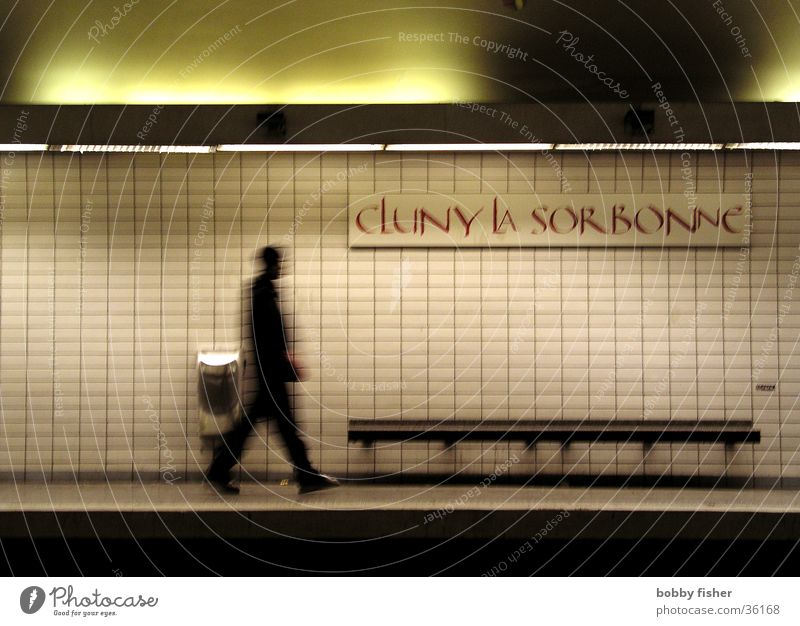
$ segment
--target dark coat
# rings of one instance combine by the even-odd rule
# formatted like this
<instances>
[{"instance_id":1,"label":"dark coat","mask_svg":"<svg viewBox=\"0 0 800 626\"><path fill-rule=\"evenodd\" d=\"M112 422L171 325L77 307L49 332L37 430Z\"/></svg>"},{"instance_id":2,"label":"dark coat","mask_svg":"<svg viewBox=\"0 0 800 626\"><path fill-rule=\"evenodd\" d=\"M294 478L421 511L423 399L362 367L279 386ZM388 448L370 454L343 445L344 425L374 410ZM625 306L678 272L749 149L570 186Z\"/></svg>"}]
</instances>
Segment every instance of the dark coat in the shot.
<instances>
[{"instance_id":1,"label":"dark coat","mask_svg":"<svg viewBox=\"0 0 800 626\"><path fill-rule=\"evenodd\" d=\"M287 339L282 317L277 300L277 295L272 282L266 275L262 273L253 283L251 291L252 319L253 340L257 359L257 363L263 379L268 382L275 381L297 381L297 375L287 355L288 351Z\"/></svg>"}]
</instances>

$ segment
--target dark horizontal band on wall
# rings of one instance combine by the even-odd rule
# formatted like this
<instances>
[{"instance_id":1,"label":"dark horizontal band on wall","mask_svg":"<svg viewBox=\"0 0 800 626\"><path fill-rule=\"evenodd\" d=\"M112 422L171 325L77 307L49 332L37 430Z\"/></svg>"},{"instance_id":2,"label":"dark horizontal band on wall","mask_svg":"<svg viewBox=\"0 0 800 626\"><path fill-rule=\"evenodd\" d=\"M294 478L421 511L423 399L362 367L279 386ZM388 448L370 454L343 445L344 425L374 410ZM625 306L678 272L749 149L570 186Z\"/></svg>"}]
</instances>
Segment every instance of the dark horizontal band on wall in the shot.
<instances>
[{"instance_id":1,"label":"dark horizontal band on wall","mask_svg":"<svg viewBox=\"0 0 800 626\"><path fill-rule=\"evenodd\" d=\"M447 420L439 422L428 420L378 419L351 418L348 423L348 436L351 441L369 441L396 439L405 441L422 440L442 440L452 442L464 440L520 440L532 443L540 441L555 441L566 443L573 441L592 442L629 442L661 443L673 442L736 443L759 443L760 431L754 429L752 423L744 420L712 421L648 420L644 421L622 420Z\"/></svg>"},{"instance_id":2,"label":"dark horizontal band on wall","mask_svg":"<svg viewBox=\"0 0 800 626\"><path fill-rule=\"evenodd\" d=\"M631 108L626 103L563 104L482 104L470 106L452 104L235 106L213 105L1 105L0 115L0 143L199 145L281 143L376 143L380 144L473 142L630 143L622 121ZM692 143L800 141L800 122L795 103L675 103L673 109L682 122L680 142ZM675 128L666 123L657 124L646 140L655 143L676 142ZM266 128L264 111L282 113L286 131L278 137ZM508 125L504 119L516 120L517 126Z\"/></svg>"}]
</instances>

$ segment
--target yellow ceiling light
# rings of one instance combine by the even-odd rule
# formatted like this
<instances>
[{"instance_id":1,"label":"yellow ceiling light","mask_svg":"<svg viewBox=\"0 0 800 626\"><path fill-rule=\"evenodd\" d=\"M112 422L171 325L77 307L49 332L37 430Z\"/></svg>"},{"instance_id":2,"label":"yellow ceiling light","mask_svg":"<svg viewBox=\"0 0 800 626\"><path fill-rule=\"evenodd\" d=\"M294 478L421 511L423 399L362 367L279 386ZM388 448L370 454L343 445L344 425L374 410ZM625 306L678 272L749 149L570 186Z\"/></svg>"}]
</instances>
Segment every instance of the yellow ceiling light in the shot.
<instances>
[{"instance_id":1,"label":"yellow ceiling light","mask_svg":"<svg viewBox=\"0 0 800 626\"><path fill-rule=\"evenodd\" d=\"M345 0L309 3L292 0L228 0L213 2L124 2L120 0L37 2L16 2L3 21L2 102L9 104L359 104L477 102L619 102L618 98L571 58L552 49L559 31L582 33L582 44L593 46L604 37L602 22L587 26L585 16L562 3L536 3L517 13L525 0L461 0L455 3ZM650 46L647 31L628 28L621 44L603 52L602 67L627 84L638 100L652 98L651 82L643 80L642 68L668 85L672 102L800 101L800 77L794 77L794 61L800 54L793 3L770 3L770 11L759 11L752 2L734 12L735 23L724 24L715 10L691 15L691 38L682 19L665 19L661 3L650 3L637 8L643 23L664 23L661 46ZM690 72L666 62L670 50L682 46L694 63ZM761 18L766 28L744 29ZM721 37L712 51L705 42ZM629 53L641 46L642 54Z\"/></svg>"},{"instance_id":2,"label":"yellow ceiling light","mask_svg":"<svg viewBox=\"0 0 800 626\"><path fill-rule=\"evenodd\" d=\"M443 103L467 99L471 94L468 86L457 75L417 76L411 74L401 82L391 78L374 76L354 78L337 83L298 85L291 82L253 86L246 84L236 84L231 79L221 84L213 80L194 79L190 82L156 85L151 81L138 88L125 81L104 83L82 80L76 83L73 76L50 81L39 90L39 102L54 104L379 104L402 103L406 104Z\"/></svg>"},{"instance_id":3,"label":"yellow ceiling light","mask_svg":"<svg viewBox=\"0 0 800 626\"><path fill-rule=\"evenodd\" d=\"M276 92L277 102L305 104L362 104L366 103L375 104L405 103L409 104L440 103L452 102L466 97L469 93L468 78L451 73L437 72L421 69L415 71L387 72L349 77L343 80L325 84L311 84L299 87L280 89Z\"/></svg>"}]
</instances>

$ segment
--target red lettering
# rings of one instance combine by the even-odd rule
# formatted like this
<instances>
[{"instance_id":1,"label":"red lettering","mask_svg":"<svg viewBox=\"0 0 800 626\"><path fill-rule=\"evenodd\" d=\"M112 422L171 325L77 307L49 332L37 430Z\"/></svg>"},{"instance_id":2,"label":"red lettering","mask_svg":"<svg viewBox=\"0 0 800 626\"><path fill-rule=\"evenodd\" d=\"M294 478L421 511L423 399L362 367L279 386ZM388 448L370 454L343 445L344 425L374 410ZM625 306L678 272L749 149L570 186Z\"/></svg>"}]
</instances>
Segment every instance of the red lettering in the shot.
<instances>
[{"instance_id":1,"label":"red lettering","mask_svg":"<svg viewBox=\"0 0 800 626\"><path fill-rule=\"evenodd\" d=\"M372 207L367 207L360 210L356 216L355 221L356 227L362 232L366 233L370 233L371 231L364 227L361 221L361 217L364 212L368 210L373 210L377 211L379 207L376 206Z\"/></svg>"},{"instance_id":2,"label":"red lettering","mask_svg":"<svg viewBox=\"0 0 800 626\"><path fill-rule=\"evenodd\" d=\"M507 219L512 229L516 232L517 230L516 226L508 210L506 209L502 218L498 225L497 216L498 211L497 208L497 198L494 199L493 214L493 234L504 234L505 231L499 230L504 227Z\"/></svg>"},{"instance_id":3,"label":"red lettering","mask_svg":"<svg viewBox=\"0 0 800 626\"><path fill-rule=\"evenodd\" d=\"M631 220L622 215L625 210L625 205L614 205L612 209L612 234L623 234L629 231L632 227ZM625 231L618 233L617 226L618 221L624 223L627 227Z\"/></svg>"},{"instance_id":4,"label":"red lettering","mask_svg":"<svg viewBox=\"0 0 800 626\"><path fill-rule=\"evenodd\" d=\"M506 210L503 217L500 222L495 232L502 234L503 233L499 229L503 228L506 224L506 220L508 223L511 226L512 230L516 232L517 230L516 226L508 210Z\"/></svg>"},{"instance_id":5,"label":"red lettering","mask_svg":"<svg viewBox=\"0 0 800 626\"><path fill-rule=\"evenodd\" d=\"M579 222L578 217L575 212L571 207L557 207L550 216L550 226L553 231L559 234L566 234L575 229ZM573 223L567 230L562 231L557 228L555 220L559 211L565 211L569 213Z\"/></svg>"},{"instance_id":6,"label":"red lettering","mask_svg":"<svg viewBox=\"0 0 800 626\"><path fill-rule=\"evenodd\" d=\"M420 211L420 215L419 224L420 224L419 231L420 236L424 235L425 225L426 218L430 223L430 224L440 229L442 232L449 233L450 227L450 210L448 207L446 224L442 223L435 218L426 210L423 207Z\"/></svg>"},{"instance_id":7,"label":"red lettering","mask_svg":"<svg viewBox=\"0 0 800 626\"><path fill-rule=\"evenodd\" d=\"M671 232L671 226L673 220L676 222L688 232L694 232L693 225L669 208L666 208L666 233L668 237Z\"/></svg>"},{"instance_id":8,"label":"red lettering","mask_svg":"<svg viewBox=\"0 0 800 626\"><path fill-rule=\"evenodd\" d=\"M397 216L398 209L395 207L393 214L393 224L396 232L404 233L408 233L409 231L403 229L398 221ZM416 217L417 211L415 208L414 215L414 232L416 232Z\"/></svg>"},{"instance_id":9,"label":"red lettering","mask_svg":"<svg viewBox=\"0 0 800 626\"><path fill-rule=\"evenodd\" d=\"M548 211L547 207L536 207L531 213L532 218L540 225L542 230L538 232L535 229L531 230L531 234L543 234L547 229L547 224L545 219L544 212ZM542 210L543 215L539 216L536 212Z\"/></svg>"},{"instance_id":10,"label":"red lettering","mask_svg":"<svg viewBox=\"0 0 800 626\"><path fill-rule=\"evenodd\" d=\"M593 221L592 217L596 210L592 207L581 207L580 230L583 235L585 231L585 227L587 224L602 234L606 234L606 230L600 225Z\"/></svg>"},{"instance_id":11,"label":"red lettering","mask_svg":"<svg viewBox=\"0 0 800 626\"><path fill-rule=\"evenodd\" d=\"M653 234L662 228L664 221L663 215L661 213L658 209L651 205L647 207L639 209L636 213L634 219L636 229L643 234ZM646 210L647 208L655 214L659 221L658 226L651 230L648 230L642 226L641 220L642 212Z\"/></svg>"},{"instance_id":12,"label":"red lettering","mask_svg":"<svg viewBox=\"0 0 800 626\"><path fill-rule=\"evenodd\" d=\"M471 224L475 220L478 215L483 209L483 207L476 212L471 218L472 219L467 220L462 213L460 208L456 207L454 210L456 215L461 222L465 228L465 238L469 236Z\"/></svg>"},{"instance_id":13,"label":"red lettering","mask_svg":"<svg viewBox=\"0 0 800 626\"><path fill-rule=\"evenodd\" d=\"M695 208L694 213L694 231L698 230L700 226L701 220L704 219L710 224L718 228L720 221L720 211L721 210L717 209L716 214L716 219L712 219L712 217L707 214L700 208Z\"/></svg>"},{"instance_id":14,"label":"red lettering","mask_svg":"<svg viewBox=\"0 0 800 626\"><path fill-rule=\"evenodd\" d=\"M729 216L734 216L741 215L743 210L742 207L736 207L726 210L721 220L723 228L726 232L734 234L743 232L740 230L734 230L729 226L727 221Z\"/></svg>"}]
</instances>

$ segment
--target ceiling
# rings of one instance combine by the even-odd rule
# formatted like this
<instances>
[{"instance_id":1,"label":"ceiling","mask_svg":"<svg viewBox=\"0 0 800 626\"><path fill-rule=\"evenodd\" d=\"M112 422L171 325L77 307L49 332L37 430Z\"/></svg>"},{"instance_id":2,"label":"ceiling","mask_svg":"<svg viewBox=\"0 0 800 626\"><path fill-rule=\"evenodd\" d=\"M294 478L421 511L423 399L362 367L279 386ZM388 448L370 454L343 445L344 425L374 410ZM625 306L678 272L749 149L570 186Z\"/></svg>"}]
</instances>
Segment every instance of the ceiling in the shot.
<instances>
[{"instance_id":1,"label":"ceiling","mask_svg":"<svg viewBox=\"0 0 800 626\"><path fill-rule=\"evenodd\" d=\"M656 100L653 83L660 83L669 101L800 101L800 0L713 0L528 0L520 11L502 0L380 0L51 0L0 0L0 102L46 104L244 104L512 102L632 102Z\"/></svg>"}]
</instances>

